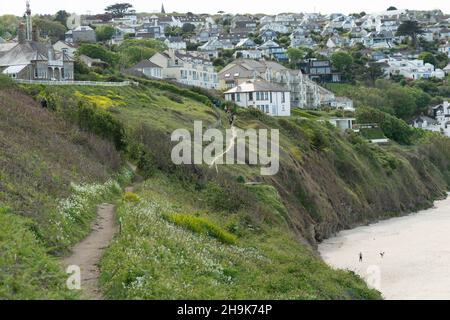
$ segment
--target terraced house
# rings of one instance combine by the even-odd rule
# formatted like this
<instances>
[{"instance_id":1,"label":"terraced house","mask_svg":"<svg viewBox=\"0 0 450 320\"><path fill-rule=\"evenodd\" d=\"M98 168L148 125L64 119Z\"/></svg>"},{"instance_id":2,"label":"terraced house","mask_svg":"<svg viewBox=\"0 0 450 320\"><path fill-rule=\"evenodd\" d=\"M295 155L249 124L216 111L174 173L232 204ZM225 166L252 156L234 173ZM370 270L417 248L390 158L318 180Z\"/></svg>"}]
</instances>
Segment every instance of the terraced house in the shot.
<instances>
[{"instance_id":1,"label":"terraced house","mask_svg":"<svg viewBox=\"0 0 450 320\"><path fill-rule=\"evenodd\" d=\"M169 49L162 53L157 53L149 59L153 63L162 69L162 78L172 80L184 84L210 89L214 89L218 88L218 76L214 69L212 62L199 55L198 56L182 51L178 51Z\"/></svg>"}]
</instances>

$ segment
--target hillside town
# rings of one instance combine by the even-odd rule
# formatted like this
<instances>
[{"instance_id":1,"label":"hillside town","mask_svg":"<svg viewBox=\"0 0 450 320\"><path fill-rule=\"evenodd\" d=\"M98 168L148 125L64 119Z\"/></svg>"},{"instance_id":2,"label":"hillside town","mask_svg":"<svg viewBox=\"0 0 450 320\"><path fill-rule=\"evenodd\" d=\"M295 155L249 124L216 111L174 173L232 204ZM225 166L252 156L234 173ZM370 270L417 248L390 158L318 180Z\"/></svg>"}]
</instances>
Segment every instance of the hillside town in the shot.
<instances>
[{"instance_id":1,"label":"hillside town","mask_svg":"<svg viewBox=\"0 0 450 320\"><path fill-rule=\"evenodd\" d=\"M227 99L242 107L255 107L272 116L290 116L292 108L313 109L327 108L354 111L353 99L343 96L338 96L328 89L328 84L350 83L356 80L374 81L378 78L414 80L427 79L443 79L450 73L450 16L438 10L416 11L391 7L382 12L346 14L295 13L234 15L221 12L216 14L170 13L162 4L160 10L149 14L135 12L130 4L111 5L102 13L91 15L75 15L60 10L57 14L62 31L49 24L45 17L34 16L27 1L24 18L19 19L15 34L7 31L0 35L0 72L16 80L37 81L63 81L84 80L75 70L86 69L86 74L112 69L134 76L171 81L184 85L219 91ZM117 62L108 54L123 47L127 49L127 57ZM358 63L361 69L355 69Z\"/></svg>"}]
</instances>

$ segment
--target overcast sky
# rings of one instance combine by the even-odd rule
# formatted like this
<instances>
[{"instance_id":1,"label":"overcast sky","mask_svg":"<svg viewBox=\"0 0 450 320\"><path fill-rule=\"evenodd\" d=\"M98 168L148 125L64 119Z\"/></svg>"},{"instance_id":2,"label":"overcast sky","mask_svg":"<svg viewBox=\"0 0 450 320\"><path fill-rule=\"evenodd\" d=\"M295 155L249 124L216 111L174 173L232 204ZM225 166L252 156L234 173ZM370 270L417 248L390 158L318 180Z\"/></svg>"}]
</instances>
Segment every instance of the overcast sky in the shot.
<instances>
[{"instance_id":1,"label":"overcast sky","mask_svg":"<svg viewBox=\"0 0 450 320\"><path fill-rule=\"evenodd\" d=\"M221 10L230 13L259 13L274 14L282 12L314 12L329 13L333 12L348 13L365 11L370 12L376 12L385 10L391 5L401 9L416 9L423 10L440 9L446 13L450 13L450 1L446 0L164 0L165 12L186 12L190 11L196 13L216 13ZM158 0L69 0L62 1L48 0L31 0L31 6L32 12L41 14L48 13L52 14L61 9L65 10L71 13L75 12L80 14L93 13L101 13L107 5L119 2L130 2L138 12L152 12L160 10L162 1ZM25 10L25 0L1 0L0 15L5 14L22 15Z\"/></svg>"}]
</instances>

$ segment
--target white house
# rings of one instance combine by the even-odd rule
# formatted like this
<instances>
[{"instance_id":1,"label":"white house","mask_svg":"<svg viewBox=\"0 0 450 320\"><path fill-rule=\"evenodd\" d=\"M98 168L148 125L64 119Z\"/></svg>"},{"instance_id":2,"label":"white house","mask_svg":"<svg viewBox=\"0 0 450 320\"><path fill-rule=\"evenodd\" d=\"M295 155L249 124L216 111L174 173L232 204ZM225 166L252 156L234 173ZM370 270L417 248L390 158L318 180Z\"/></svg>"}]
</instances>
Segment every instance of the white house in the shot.
<instances>
[{"instance_id":1,"label":"white house","mask_svg":"<svg viewBox=\"0 0 450 320\"><path fill-rule=\"evenodd\" d=\"M164 42L167 46L169 49L178 50L186 50L186 42L180 37L168 37L170 38L166 38Z\"/></svg>"},{"instance_id":2,"label":"white house","mask_svg":"<svg viewBox=\"0 0 450 320\"><path fill-rule=\"evenodd\" d=\"M262 80L249 80L225 92L225 100L234 102L238 105L245 108L250 108L248 107L256 108L271 116L290 116L290 90L282 86Z\"/></svg>"},{"instance_id":3,"label":"white house","mask_svg":"<svg viewBox=\"0 0 450 320\"><path fill-rule=\"evenodd\" d=\"M64 52L69 56L73 58L77 49L77 48L74 44L65 42L60 40L53 44L53 49L58 52Z\"/></svg>"},{"instance_id":4,"label":"white house","mask_svg":"<svg viewBox=\"0 0 450 320\"><path fill-rule=\"evenodd\" d=\"M131 70L134 70L140 72L146 76L150 78L155 78L162 79L163 77L163 68L158 65L148 60L142 60L142 61L132 67Z\"/></svg>"},{"instance_id":5,"label":"white house","mask_svg":"<svg viewBox=\"0 0 450 320\"><path fill-rule=\"evenodd\" d=\"M436 132L440 132L446 136L450 137L450 104L448 101L444 101L443 103L433 107L434 119L423 115L416 118L411 121L411 125L414 127Z\"/></svg>"},{"instance_id":6,"label":"white house","mask_svg":"<svg viewBox=\"0 0 450 320\"><path fill-rule=\"evenodd\" d=\"M353 129L356 119L354 118L330 118L329 121L331 124L342 130Z\"/></svg>"},{"instance_id":7,"label":"white house","mask_svg":"<svg viewBox=\"0 0 450 320\"><path fill-rule=\"evenodd\" d=\"M271 30L281 33L288 33L289 31L289 27L288 27L283 24L275 22L264 25L264 26L261 27L260 31Z\"/></svg>"},{"instance_id":8,"label":"white house","mask_svg":"<svg viewBox=\"0 0 450 320\"><path fill-rule=\"evenodd\" d=\"M258 60L262 59L262 52L259 50L237 50L234 54L234 56L237 60L237 58L250 59Z\"/></svg>"},{"instance_id":9,"label":"white house","mask_svg":"<svg viewBox=\"0 0 450 320\"><path fill-rule=\"evenodd\" d=\"M355 109L353 105L353 101L350 99L346 97L336 97L330 102L330 106L333 108L334 108L346 111L355 111Z\"/></svg>"},{"instance_id":10,"label":"white house","mask_svg":"<svg viewBox=\"0 0 450 320\"><path fill-rule=\"evenodd\" d=\"M438 50L440 51L438 52L441 52L445 54L450 58L450 43L448 42L445 44L440 46Z\"/></svg>"},{"instance_id":11,"label":"white house","mask_svg":"<svg viewBox=\"0 0 450 320\"><path fill-rule=\"evenodd\" d=\"M389 65L385 69L385 71L389 77L395 75L401 75L409 79L416 80L424 78L426 79L434 77L441 79L445 77L444 71L440 69L436 69L432 64L426 63L422 60L415 59L411 60L390 58L382 61L385 62Z\"/></svg>"},{"instance_id":12,"label":"white house","mask_svg":"<svg viewBox=\"0 0 450 320\"><path fill-rule=\"evenodd\" d=\"M216 89L218 86L218 76L211 61L208 60L203 57L190 54L183 51L178 51L169 49L162 53L157 53L149 59L151 62L162 68L162 78L176 81L183 84L210 89Z\"/></svg>"}]
</instances>

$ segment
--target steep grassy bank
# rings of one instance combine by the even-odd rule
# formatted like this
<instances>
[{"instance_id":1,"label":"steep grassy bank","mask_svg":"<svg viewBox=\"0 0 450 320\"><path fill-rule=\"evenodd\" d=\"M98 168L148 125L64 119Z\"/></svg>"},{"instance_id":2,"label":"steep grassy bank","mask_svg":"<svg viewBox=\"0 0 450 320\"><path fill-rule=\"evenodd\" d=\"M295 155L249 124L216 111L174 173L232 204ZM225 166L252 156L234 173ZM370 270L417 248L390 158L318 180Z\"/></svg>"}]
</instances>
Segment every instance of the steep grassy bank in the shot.
<instances>
[{"instance_id":1,"label":"steep grassy bank","mask_svg":"<svg viewBox=\"0 0 450 320\"><path fill-rule=\"evenodd\" d=\"M106 89L97 87L52 87L26 86L27 91L36 97L47 97L51 108L65 117L80 121L79 110L87 110L91 113L108 113L117 128L121 148L136 162L142 176L149 179L139 188L140 204L124 203L118 211L124 225L123 234L118 237L102 262L103 284L106 295L112 298L193 298L204 297L203 292L211 293L212 297L222 297L212 289L217 284L224 287L223 297L333 298L369 298L377 295L361 286L361 281L349 274L331 272L308 248L339 230L383 218L407 213L431 205L433 200L443 196L450 182L450 139L423 133L411 135L410 145L399 145L394 141L388 146L372 145L352 132L342 132L324 121L322 113L299 112L286 119L270 118L254 110L239 110L237 126L241 128L272 128L280 130L280 171L272 177L260 176L259 167L252 165L235 165L219 166L219 173L205 165L175 166L170 159L171 148L170 135L174 129L185 128L192 131L194 120L202 120L204 128L213 127L225 130L224 114L203 103L196 95L151 85ZM250 247L268 260L252 257L243 262L236 257L237 253ZM388 119L383 129L385 135L388 129L403 130L405 125ZM195 256L186 262L193 248L203 248L207 258ZM225 234L231 236L233 245L219 240ZM260 182L258 186L247 186L244 182ZM228 280L231 285L233 291L224 289ZM180 294L182 287L189 291L184 297ZM260 267L265 273L252 268L252 264ZM270 286L265 284L263 274L269 280ZM219 272L212 271L209 266L216 266Z\"/></svg>"},{"instance_id":2,"label":"steep grassy bank","mask_svg":"<svg viewBox=\"0 0 450 320\"><path fill-rule=\"evenodd\" d=\"M63 120L55 114L44 109L30 97L2 77L0 84L0 216L1 223L0 242L0 299L46 299L77 298L76 294L67 290L65 286L66 277L53 255L65 253L76 242L87 234L97 205L104 200L119 196L121 189L119 183L130 179L129 173L116 174L120 168L122 160L114 145Z\"/></svg>"}]
</instances>

